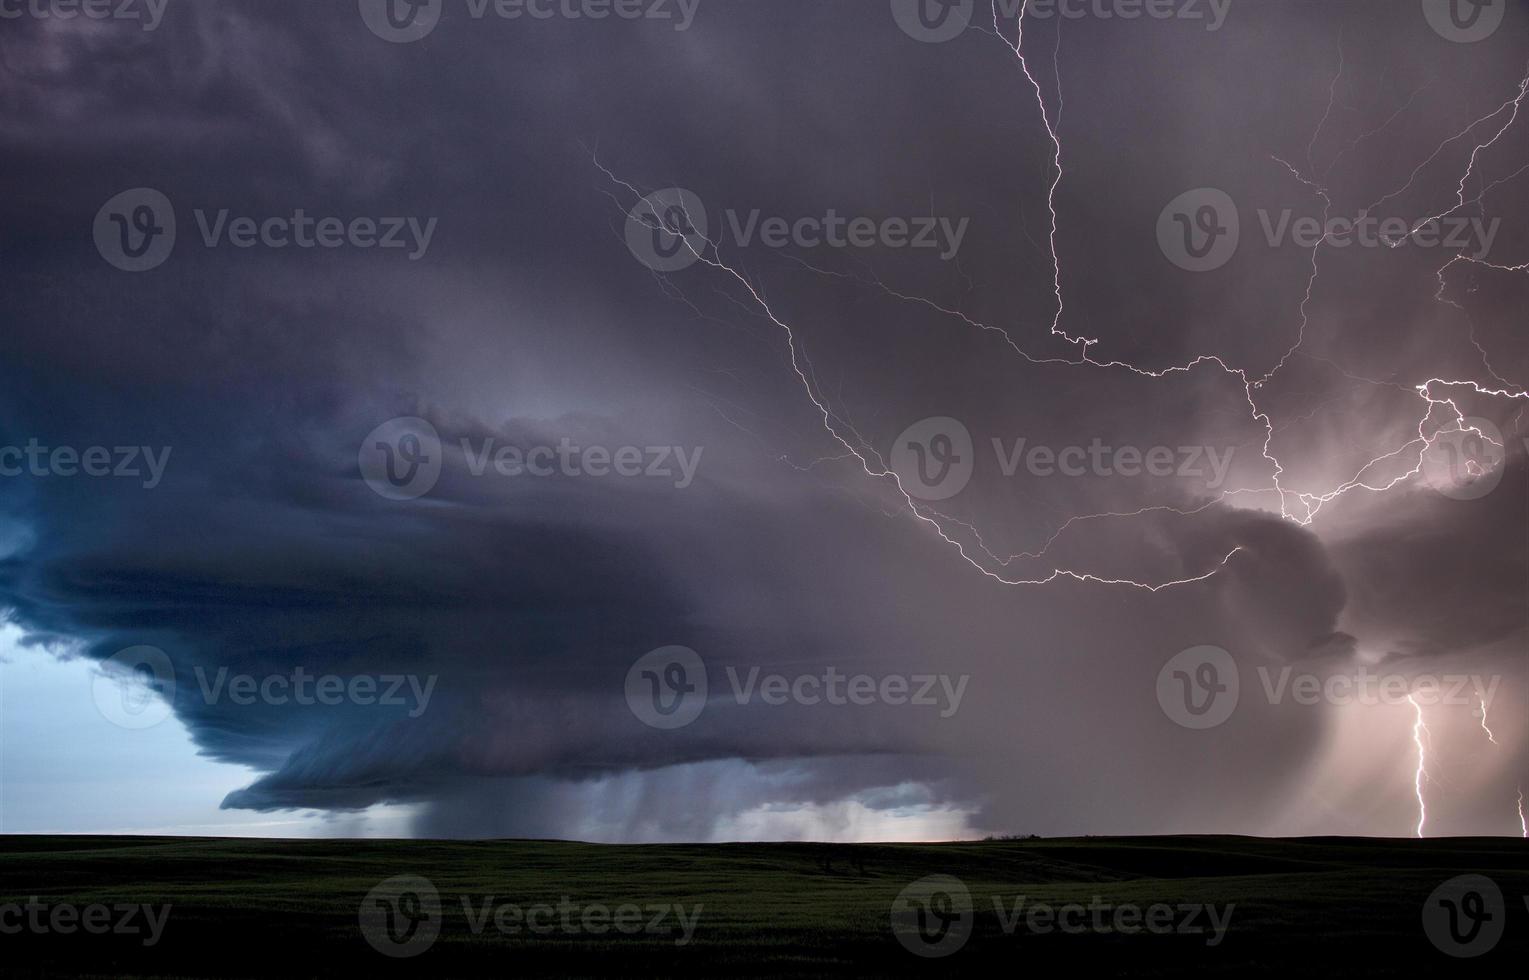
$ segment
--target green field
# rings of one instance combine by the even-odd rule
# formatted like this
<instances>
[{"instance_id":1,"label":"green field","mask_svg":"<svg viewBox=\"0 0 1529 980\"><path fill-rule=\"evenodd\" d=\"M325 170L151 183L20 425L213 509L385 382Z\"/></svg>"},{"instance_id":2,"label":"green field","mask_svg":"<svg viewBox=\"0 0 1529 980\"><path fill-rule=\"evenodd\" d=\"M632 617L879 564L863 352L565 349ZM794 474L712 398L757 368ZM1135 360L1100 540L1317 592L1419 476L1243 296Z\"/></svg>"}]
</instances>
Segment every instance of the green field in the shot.
<instances>
[{"instance_id":1,"label":"green field","mask_svg":"<svg viewBox=\"0 0 1529 980\"><path fill-rule=\"evenodd\" d=\"M610 846L555 842L302 841L72 837L0 837L0 899L3 961L6 976L488 976L963 975L994 969L1039 975L1222 976L1331 976L1522 975L1529 949L1529 841L1493 839L1407 841L1339 839L1270 840L1226 837L1099 838L912 845L761 844ZM1487 875L1501 890L1503 904L1486 909L1501 938L1483 955L1461 960L1438 950L1424 927L1424 907L1440 884L1468 872ZM439 894L439 915L426 898L389 918L376 910L400 908L396 894L370 904L369 933L385 948L418 952L405 958L385 956L368 939L360 913L370 891L395 876L423 876ZM892 913L905 887L930 876L952 876L971 894L971 914L941 886L936 900L915 892ZM56 907L84 908L105 905L90 933ZM1216 943L1207 914L1179 906L1213 906L1226 928ZM912 917L931 900L941 904L921 936ZM157 941L150 943L147 921L163 914ZM151 909L125 920L134 904Z\"/></svg>"}]
</instances>

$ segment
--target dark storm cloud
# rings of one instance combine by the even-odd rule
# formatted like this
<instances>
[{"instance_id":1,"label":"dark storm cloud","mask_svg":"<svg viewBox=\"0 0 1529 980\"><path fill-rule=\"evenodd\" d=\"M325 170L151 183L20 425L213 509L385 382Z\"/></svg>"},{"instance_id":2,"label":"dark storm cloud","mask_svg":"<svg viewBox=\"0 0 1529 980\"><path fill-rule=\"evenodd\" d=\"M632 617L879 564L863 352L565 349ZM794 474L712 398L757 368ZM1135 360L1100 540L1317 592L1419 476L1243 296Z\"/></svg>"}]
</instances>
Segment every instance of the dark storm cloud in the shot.
<instances>
[{"instance_id":1,"label":"dark storm cloud","mask_svg":"<svg viewBox=\"0 0 1529 980\"><path fill-rule=\"evenodd\" d=\"M1212 738L1173 727L1152 696L1159 667L1180 649L1218 644L1248 666L1501 651L1522 630L1522 465L1484 501L1449 500L1410 482L1385 495L1360 491L1328 504L1310 528L1280 518L1278 498L1217 494L1268 487L1272 472L1241 381L1209 363L1165 378L1019 357L999 329L1037 359L1076 360L1077 349L1046 338L1055 312L1046 199L1051 152L1027 78L1000 39L976 29L950 44L919 44L898 30L884 3L705 2L689 30L642 21L477 22L455 7L424 41L394 46L369 34L353 4L174 3L156 32L17 21L2 28L5 267L7 356L0 363L0 444L173 446L163 485L41 478L0 482L0 527L26 528L21 545L0 544L0 604L33 636L78 644L98 660L137 643L162 647L177 668L176 710L204 753L257 771L226 807L352 809L386 801L424 804L420 833L705 838L752 810L854 801L877 813L957 806L975 829L1041 831L1269 830L1268 817L1323 751L1330 720L1253 707ZM1092 19L1033 25L1026 49L1049 100L1061 67L1066 176L1057 194L1066 329L1101 340L1092 355L1160 370L1208 352L1261 377L1299 337L1311 252L1264 242L1259 212L1320 213L1321 201L1274 157L1325 177L1338 213L1354 213L1401 186L1438 145L1510 97L1522 76L1523 15L1481 46L1443 42L1413 10L1239 2L1223 26ZM1323 252L1304 344L1262 392L1288 487L1320 493L1411 438L1424 407L1411 386L1430 377L1521 377L1527 347L1503 325L1522 285L1476 267L1454 267L1441 304L1436 257L1407 250ZM791 365L785 335L735 279L701 265L656 281L622 242L633 194L601 169L645 192L680 184L705 201L719 231L727 216L940 216L968 227L955 259L894 249L724 249L793 335L837 428L889 456L899 432L929 416L961 418L978 453L972 485L938 507L976 565L1033 578L1061 568L1147 583L1221 574L1160 593L1072 581L1013 588L984 575L830 437ZM636 657L670 643L696 648L725 696L725 668L971 675L972 689L953 718L886 705L858 710L720 703L680 732L647 729L627 710L622 684ZM194 212L289 217L298 207L315 216L409 216L438 223L427 255L203 246ZM554 446L563 437L584 445L704 448L694 483L473 475L459 442ZM398 673L439 679L428 711L205 703L196 678L223 667L249 675ZM1195 447L1227 455L1225 478L1007 474L999 450L1017 441L1046 446ZM1224 188L1240 205L1244 242L1221 276L1186 275L1165 261L1152 230L1165 202L1202 185ZM89 229L102 202L137 185L158 188L176 204L180 240L165 266L124 275L97 256ZM356 453L373 427L400 415L431 420L449 450L443 479L420 501L384 501L362 479ZM1390 206L1416 218L1447 208L1472 144L1452 142ZM1517 131L1482 162L1488 181L1512 175L1529 145ZM1516 404L1458 395L1516 438ZM1490 191L1488 213L1513 214L1523 187L1510 181ZM1524 232L1508 222L1493 248L1523 262ZM1062 527L1072 516L1163 509Z\"/></svg>"}]
</instances>

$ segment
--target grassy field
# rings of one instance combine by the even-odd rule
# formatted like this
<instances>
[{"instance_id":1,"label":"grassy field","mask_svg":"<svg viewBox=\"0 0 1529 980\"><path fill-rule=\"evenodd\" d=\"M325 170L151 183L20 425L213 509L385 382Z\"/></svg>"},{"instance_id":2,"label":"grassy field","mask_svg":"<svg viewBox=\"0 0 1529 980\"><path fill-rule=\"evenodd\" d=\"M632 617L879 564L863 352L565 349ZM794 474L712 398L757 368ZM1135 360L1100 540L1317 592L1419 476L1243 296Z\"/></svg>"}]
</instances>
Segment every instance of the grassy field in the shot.
<instances>
[{"instance_id":1,"label":"grassy field","mask_svg":"<svg viewBox=\"0 0 1529 980\"><path fill-rule=\"evenodd\" d=\"M291 841L70 837L0 837L0 961L7 976L280 977L376 975L629 976L969 975L977 970L1144 976L1328 976L1521 975L1529 952L1529 841L1491 839L1407 841L1338 839L1269 840L1223 837L1040 840L922 845L739 844L667 846L604 846L562 842ZM1434 931L1425 928L1425 907L1442 883L1470 873L1488 876L1502 892L1501 905L1467 904L1455 937L1485 915L1467 950L1480 952L1501 929L1492 949L1468 960L1445 955L1432 940L1449 909L1434 909ZM95 906L94 933L56 909ZM377 887L400 876L426 879L439 897L436 905L416 880Z\"/></svg>"}]
</instances>

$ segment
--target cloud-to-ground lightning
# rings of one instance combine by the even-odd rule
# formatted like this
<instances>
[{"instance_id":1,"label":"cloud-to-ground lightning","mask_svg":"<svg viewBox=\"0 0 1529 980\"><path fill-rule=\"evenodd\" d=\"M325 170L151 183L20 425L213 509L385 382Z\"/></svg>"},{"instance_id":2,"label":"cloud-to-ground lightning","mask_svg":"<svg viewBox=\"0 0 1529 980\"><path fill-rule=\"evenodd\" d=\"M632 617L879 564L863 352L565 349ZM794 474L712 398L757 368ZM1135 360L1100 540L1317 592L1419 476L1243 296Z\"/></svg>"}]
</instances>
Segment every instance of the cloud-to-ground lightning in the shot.
<instances>
[{"instance_id":1,"label":"cloud-to-ground lightning","mask_svg":"<svg viewBox=\"0 0 1529 980\"><path fill-rule=\"evenodd\" d=\"M1487 736L1488 740L1495 745L1499 744L1496 739L1488 723L1488 713L1489 705L1485 695L1480 693L1481 704L1480 713L1480 726Z\"/></svg>"},{"instance_id":2,"label":"cloud-to-ground lightning","mask_svg":"<svg viewBox=\"0 0 1529 980\"><path fill-rule=\"evenodd\" d=\"M1416 826L1416 837L1423 838L1427 817L1426 802L1424 794L1424 784L1428 779L1425 740L1427 733L1422 707L1416 700L1414 695L1409 694L1407 700L1414 707L1415 717L1412 734L1417 754L1417 763L1414 779L1414 785L1418 807L1418 822Z\"/></svg>"},{"instance_id":3,"label":"cloud-to-ground lightning","mask_svg":"<svg viewBox=\"0 0 1529 980\"><path fill-rule=\"evenodd\" d=\"M1118 578L1060 566L1028 575L1010 574L1013 563L1041 561L1068 531L1085 522L1132 519L1155 511L1192 517L1238 495L1271 495L1282 518L1304 527L1315 524L1327 504L1353 493L1383 494L1420 476L1430 451L1447 435L1472 434L1497 447L1488 434L1471 424L1455 397L1462 391L1490 399L1529 404L1529 389L1500 377L1472 330L1471 339L1491 380L1451 377L1415 378L1404 383L1363 378L1330 361L1304 352L1329 232L1313 246L1304 289L1292 295L1291 343L1271 366L1238 366L1214 351L1198 353L1177 364L1150 366L1098 355L1102 340L1070 331L1066 298L1066 277L1059 240L1062 218L1057 201L1066 176L1062 132L1061 22L1051 58L1057 104L1053 107L1027 44L1027 4L1019 4L1011 41L993 0L993 33L1012 54L1050 147L1045 199L1049 220L1047 242L1053 306L1047 341L1059 339L1073 348L1071 357L1031 352L1007 327L988 323L956 307L902 291L872 275L864 277L797 263L815 274L855 280L900 301L922 306L996 339L1028 364L1088 371L1124 372L1151 379L1168 379L1201 371L1219 372L1240 388L1241 407L1262 432L1261 458L1267 466L1267 483L1219 491L1192 507L1153 506L1068 517L1037 548L1006 555L990 550L978 526L946 515L913 497L897 474L823 393L795 329L776 313L761 287L723 257L717 242L695 247L685 236L677 236L701 263L736 282L766 319L784 335L790 369L830 439L842 449L813 463L852 459L868 477L894 486L904 510L926 525L983 576L1006 585L1042 585L1064 580L1153 591L1206 581L1227 568L1242 548L1233 548L1201 574L1159 582ZM1323 361L1352 380L1397 388L1417 396L1420 414L1402 444L1382 451L1323 489L1287 486L1288 470L1274 448L1278 428L1263 397L1272 382L1297 355ZM1419 184L1426 170L1455 144L1475 139L1447 210L1417 223L1407 235L1384 243L1394 248L1429 224L1481 201L1493 188L1528 171L1529 165L1490 182L1473 200L1466 195L1483 156L1516 125L1529 92L1529 71L1498 107L1447 138L1412 170L1405 183L1359 211L1361 219ZM1318 139L1330 125L1345 69L1340 37L1337 68L1327 89L1327 107L1305 150L1304 169L1276 155L1272 160L1321 201L1325 228L1335 205L1325 181L1343 155L1392 124L1412 103L1417 90L1383 124L1348 142L1320 173L1311 161ZM1429 733L1421 704L1409 694L1415 714L1412 732L1418 759L1413 779L1418 811L1416 836L1424 836L1428 820L1425 791L1429 776ZM1455 256L1438 269L1438 301L1460 308L1446 298L1446 272L1457 263L1471 263L1505 273L1529 273L1529 260L1519 264L1489 262L1482 256ZM641 200L643 193L595 159L595 166L614 184ZM1480 725L1493 745L1498 743L1487 721L1487 704L1483 697ZM1480 461L1470 461L1465 476L1478 478L1484 471ZM1519 814L1524 836L1529 836L1520 789Z\"/></svg>"}]
</instances>

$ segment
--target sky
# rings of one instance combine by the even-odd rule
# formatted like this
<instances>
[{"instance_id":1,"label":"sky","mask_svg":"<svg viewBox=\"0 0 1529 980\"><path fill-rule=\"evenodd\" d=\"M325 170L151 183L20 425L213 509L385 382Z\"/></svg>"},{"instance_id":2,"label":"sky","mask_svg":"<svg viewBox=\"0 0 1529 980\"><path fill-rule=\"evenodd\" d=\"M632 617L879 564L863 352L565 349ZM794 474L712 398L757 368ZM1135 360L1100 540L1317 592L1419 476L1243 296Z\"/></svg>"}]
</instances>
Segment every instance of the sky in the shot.
<instances>
[{"instance_id":1,"label":"sky","mask_svg":"<svg viewBox=\"0 0 1529 980\"><path fill-rule=\"evenodd\" d=\"M1529 763L1525 686L1526 562L1529 204L1529 3L1077 0L1053 3L776 0L320 3L142 0L99 19L44 0L0 9L0 246L0 830L11 833L113 832L668 840L964 838L1008 834L1521 835Z\"/></svg>"}]
</instances>

